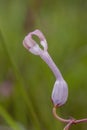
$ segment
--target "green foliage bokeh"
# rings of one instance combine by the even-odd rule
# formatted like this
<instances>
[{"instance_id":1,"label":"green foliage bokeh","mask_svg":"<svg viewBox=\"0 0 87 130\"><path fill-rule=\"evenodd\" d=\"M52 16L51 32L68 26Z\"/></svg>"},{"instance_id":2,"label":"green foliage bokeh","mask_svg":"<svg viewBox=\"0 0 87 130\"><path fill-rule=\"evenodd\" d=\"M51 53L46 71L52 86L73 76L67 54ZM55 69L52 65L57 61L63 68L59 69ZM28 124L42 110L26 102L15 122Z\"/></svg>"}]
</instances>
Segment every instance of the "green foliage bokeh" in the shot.
<instances>
[{"instance_id":1,"label":"green foliage bokeh","mask_svg":"<svg viewBox=\"0 0 87 130\"><path fill-rule=\"evenodd\" d=\"M12 128L12 130L23 130L21 129L30 130L49 130L64 129L61 123L55 120L52 114L52 104L50 99L53 86L55 79L52 73L48 67L38 56L34 56L25 49L22 44L24 37L31 31L36 29L40 29L44 34L47 40L48 44L48 50L50 54L59 68L64 78L67 82L69 87L69 97L67 102L58 112L62 116L66 118L70 116L77 118L82 118L87 117L87 101L86 103L87 95L87 78L86 80L87 74L87 1L85 0L81 1L77 0L68 0L64 1L56 0L53 1L45 0L0 0L0 116L0 126L7 126ZM80 124L72 127L71 129L78 130L87 130L87 123L83 124Z\"/></svg>"}]
</instances>

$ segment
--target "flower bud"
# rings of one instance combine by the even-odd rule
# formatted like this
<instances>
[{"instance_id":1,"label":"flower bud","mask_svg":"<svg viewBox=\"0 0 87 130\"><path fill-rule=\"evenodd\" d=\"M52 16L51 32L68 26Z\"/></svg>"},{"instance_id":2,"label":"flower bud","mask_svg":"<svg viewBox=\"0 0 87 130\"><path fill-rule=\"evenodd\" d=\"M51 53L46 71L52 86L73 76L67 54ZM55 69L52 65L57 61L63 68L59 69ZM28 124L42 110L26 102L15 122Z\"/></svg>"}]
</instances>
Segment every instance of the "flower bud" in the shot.
<instances>
[{"instance_id":1,"label":"flower bud","mask_svg":"<svg viewBox=\"0 0 87 130\"><path fill-rule=\"evenodd\" d=\"M31 32L27 35L23 41L23 43L24 47L30 51L32 53L36 55L40 55L40 54L42 51L47 51L47 44L46 40L44 36L40 30L36 30L32 32ZM32 36L35 35L40 39L40 43L44 49L45 50L42 50L39 46L35 41L36 40L33 40Z\"/></svg>"},{"instance_id":2,"label":"flower bud","mask_svg":"<svg viewBox=\"0 0 87 130\"><path fill-rule=\"evenodd\" d=\"M66 82L62 79L60 80L56 80L56 81L53 88L52 95L52 100L55 107L58 106L58 107L63 105L63 103L64 105L67 100L68 96L68 88Z\"/></svg>"}]
</instances>

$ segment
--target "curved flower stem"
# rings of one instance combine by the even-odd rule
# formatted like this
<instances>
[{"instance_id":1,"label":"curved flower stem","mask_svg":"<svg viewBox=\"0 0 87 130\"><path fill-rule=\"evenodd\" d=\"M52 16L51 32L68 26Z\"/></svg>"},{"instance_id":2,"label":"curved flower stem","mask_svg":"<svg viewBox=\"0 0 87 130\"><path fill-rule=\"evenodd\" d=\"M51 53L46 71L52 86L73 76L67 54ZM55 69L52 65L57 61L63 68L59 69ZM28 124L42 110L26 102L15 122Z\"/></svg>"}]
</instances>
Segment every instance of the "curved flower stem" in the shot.
<instances>
[{"instance_id":1,"label":"curved flower stem","mask_svg":"<svg viewBox=\"0 0 87 130\"><path fill-rule=\"evenodd\" d=\"M87 118L83 118L85 119L80 119L75 121L75 124L79 123L83 123L87 122Z\"/></svg>"},{"instance_id":2,"label":"curved flower stem","mask_svg":"<svg viewBox=\"0 0 87 130\"><path fill-rule=\"evenodd\" d=\"M56 112L56 107L54 105L53 110L53 114L56 119L64 123L68 123L72 120L70 119L64 119L58 116Z\"/></svg>"},{"instance_id":3,"label":"curved flower stem","mask_svg":"<svg viewBox=\"0 0 87 130\"><path fill-rule=\"evenodd\" d=\"M54 106L53 109L53 114L56 119L64 123L68 123L67 124L64 129L65 130L69 130L70 126L74 124L83 123L87 122L87 118L77 120L73 118L69 119L64 119L58 116L58 114L56 112L57 107Z\"/></svg>"},{"instance_id":4,"label":"curved flower stem","mask_svg":"<svg viewBox=\"0 0 87 130\"><path fill-rule=\"evenodd\" d=\"M73 124L73 120L72 120L65 126L64 130L69 130L70 126Z\"/></svg>"},{"instance_id":5,"label":"curved flower stem","mask_svg":"<svg viewBox=\"0 0 87 130\"><path fill-rule=\"evenodd\" d=\"M64 123L68 123L67 124L64 129L65 130L69 130L70 126L75 123L75 119L71 118L73 119L64 119L58 116L56 112L56 107L54 105L53 110L53 114L56 119Z\"/></svg>"}]
</instances>

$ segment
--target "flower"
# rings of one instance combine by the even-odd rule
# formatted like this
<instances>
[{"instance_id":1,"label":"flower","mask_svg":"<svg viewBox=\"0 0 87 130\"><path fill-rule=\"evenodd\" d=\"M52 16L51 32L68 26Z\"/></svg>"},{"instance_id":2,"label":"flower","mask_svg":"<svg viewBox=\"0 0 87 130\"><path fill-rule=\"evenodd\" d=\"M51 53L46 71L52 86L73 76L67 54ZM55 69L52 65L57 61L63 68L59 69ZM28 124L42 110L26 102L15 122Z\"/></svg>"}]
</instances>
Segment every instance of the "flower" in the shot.
<instances>
[{"instance_id":1,"label":"flower","mask_svg":"<svg viewBox=\"0 0 87 130\"><path fill-rule=\"evenodd\" d=\"M40 30L36 30L32 32L31 32L24 38L23 43L24 47L30 51L32 53L36 55L39 55L48 65L52 71L55 77L56 77L56 81L53 88L52 95L52 99L54 106L61 106L67 101L68 93L68 88L66 83L63 78L61 73L57 67L49 54L47 50L48 49L47 42L43 34ZM33 40L32 36L35 35L40 39L40 43L43 48L44 49L40 48L40 47L35 40Z\"/></svg>"},{"instance_id":2,"label":"flower","mask_svg":"<svg viewBox=\"0 0 87 130\"><path fill-rule=\"evenodd\" d=\"M40 30L39 31L38 29L34 31L29 33L24 39L23 42L24 47L27 49L32 53L36 55L41 55L39 54L43 51L47 51L48 46L47 48L47 42L43 34ZM41 49L38 44L37 44L35 40L33 40L32 36L35 35L40 39L40 43L44 49Z\"/></svg>"},{"instance_id":3,"label":"flower","mask_svg":"<svg viewBox=\"0 0 87 130\"><path fill-rule=\"evenodd\" d=\"M65 83L64 79L60 79L62 80L56 80L56 81L53 88L52 95L52 100L55 107L58 106L58 107L63 105L63 103L64 105L67 100L68 96L68 88L66 82Z\"/></svg>"}]
</instances>

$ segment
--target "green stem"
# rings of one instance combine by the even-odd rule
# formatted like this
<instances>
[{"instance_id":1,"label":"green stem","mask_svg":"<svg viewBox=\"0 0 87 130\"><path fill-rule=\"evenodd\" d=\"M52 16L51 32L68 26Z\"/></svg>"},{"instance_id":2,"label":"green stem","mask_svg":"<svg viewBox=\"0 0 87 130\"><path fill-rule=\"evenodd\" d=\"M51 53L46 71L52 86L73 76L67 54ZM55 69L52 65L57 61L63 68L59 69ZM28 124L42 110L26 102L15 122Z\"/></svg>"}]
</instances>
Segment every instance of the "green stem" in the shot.
<instances>
[{"instance_id":1,"label":"green stem","mask_svg":"<svg viewBox=\"0 0 87 130\"><path fill-rule=\"evenodd\" d=\"M10 127L14 130L21 130L21 128L19 126L19 124L18 126L16 122L15 124L15 122L12 118L2 106L0 104L0 114L6 121Z\"/></svg>"}]
</instances>

